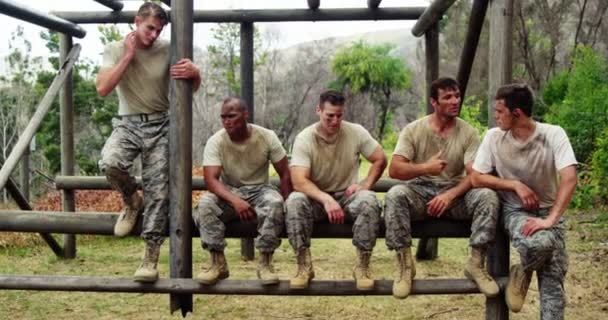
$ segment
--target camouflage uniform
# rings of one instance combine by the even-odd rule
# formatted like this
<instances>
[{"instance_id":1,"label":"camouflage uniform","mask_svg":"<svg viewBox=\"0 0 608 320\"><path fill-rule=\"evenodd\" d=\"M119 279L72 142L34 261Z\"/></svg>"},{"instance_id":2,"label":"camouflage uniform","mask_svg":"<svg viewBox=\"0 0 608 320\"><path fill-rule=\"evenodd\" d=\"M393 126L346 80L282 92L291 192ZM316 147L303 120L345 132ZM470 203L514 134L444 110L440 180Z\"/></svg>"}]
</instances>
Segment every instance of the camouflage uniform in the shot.
<instances>
[{"instance_id":1,"label":"camouflage uniform","mask_svg":"<svg viewBox=\"0 0 608 320\"><path fill-rule=\"evenodd\" d=\"M126 201L136 190L135 179L128 173L135 158L141 153L144 205L142 239L160 244L164 241L168 218L168 196L169 168L168 164L169 154L168 137L169 119L166 114L157 119L145 121L136 116L128 116L121 119L112 119L114 130L102 149L102 158L99 162L100 170L105 174L107 168L114 168L124 172L128 179L127 183L119 184L119 191Z\"/></svg>"},{"instance_id":2,"label":"camouflage uniform","mask_svg":"<svg viewBox=\"0 0 608 320\"><path fill-rule=\"evenodd\" d=\"M353 222L353 238L352 242L354 246L361 250L368 251L373 251L379 231L379 227L381 208L374 192L367 190L360 190L349 197L345 197L343 192L338 192L332 195L344 210L346 221ZM313 229L314 222L329 220L322 204L308 197L304 194L299 192L292 192L285 203L286 208L287 230L289 241L291 245L296 252L300 252L304 248L309 248Z\"/></svg>"},{"instance_id":3,"label":"camouflage uniform","mask_svg":"<svg viewBox=\"0 0 608 320\"><path fill-rule=\"evenodd\" d=\"M261 253L272 253L281 243L280 237L283 230L284 221L283 208L283 199L278 190L273 185L265 184L261 185L242 186L237 188L226 185L229 190L252 205L257 215L257 229L259 234L255 240L255 246ZM226 246L226 242L224 238L225 230L225 223L239 218L237 213L231 205L210 192L203 195L193 213L193 219L200 232L201 241L203 249L218 251L223 251Z\"/></svg>"},{"instance_id":4,"label":"camouflage uniform","mask_svg":"<svg viewBox=\"0 0 608 320\"><path fill-rule=\"evenodd\" d=\"M396 185L387 192L385 198L386 244L390 250L397 250L411 246L411 221L423 220L432 218L427 214L427 203L438 194L455 186L458 181L443 181L417 178L402 184ZM495 230L498 217L499 201L495 192L487 188L470 189L465 195L454 200L450 208L445 211L442 217L457 220L473 220L471 228L470 247L486 248L493 243L495 236Z\"/></svg>"},{"instance_id":5,"label":"camouflage uniform","mask_svg":"<svg viewBox=\"0 0 608 320\"><path fill-rule=\"evenodd\" d=\"M537 274L540 297L540 307L541 319L563 319L566 300L563 284L568 267L568 259L565 246L565 223L562 217L557 224L548 229L538 231L531 236L525 237L520 233L528 217L535 217L544 218L548 216L549 209L542 209L536 212L527 211L523 209L504 206L503 211L503 223L509 234L513 245L519 253L524 270L535 270Z\"/></svg>"}]
</instances>

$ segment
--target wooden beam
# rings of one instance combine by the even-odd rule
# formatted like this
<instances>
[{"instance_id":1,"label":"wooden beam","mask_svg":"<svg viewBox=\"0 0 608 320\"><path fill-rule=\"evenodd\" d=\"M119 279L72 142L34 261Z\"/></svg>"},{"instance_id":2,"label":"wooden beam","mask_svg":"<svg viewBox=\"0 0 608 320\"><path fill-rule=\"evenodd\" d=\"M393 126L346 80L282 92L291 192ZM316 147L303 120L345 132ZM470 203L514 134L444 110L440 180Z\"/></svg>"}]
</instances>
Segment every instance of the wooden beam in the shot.
<instances>
[{"instance_id":1,"label":"wooden beam","mask_svg":"<svg viewBox=\"0 0 608 320\"><path fill-rule=\"evenodd\" d=\"M194 10L194 22L201 23L217 23L230 22L234 23L251 22L277 22L300 21L339 21L346 20L358 21L381 20L417 20L424 11L426 7L404 7L402 8L379 8L375 11L364 8L320 9L316 10L302 9L283 9L261 10L257 9L235 10ZM136 11L106 12L108 11L82 12L66 11L62 12L53 12L54 15L78 24L132 23L136 15Z\"/></svg>"},{"instance_id":2,"label":"wooden beam","mask_svg":"<svg viewBox=\"0 0 608 320\"><path fill-rule=\"evenodd\" d=\"M320 6L320 0L307 0L307 2L309 9L313 10L317 10Z\"/></svg>"},{"instance_id":3,"label":"wooden beam","mask_svg":"<svg viewBox=\"0 0 608 320\"><path fill-rule=\"evenodd\" d=\"M10 153L0 171L0 190L4 187L9 178L25 151L29 148L30 142L49 110L55 97L58 93L62 85L70 73L80 52L80 45L76 44L68 55L67 60L64 60L59 71L38 106L35 112Z\"/></svg>"},{"instance_id":4,"label":"wooden beam","mask_svg":"<svg viewBox=\"0 0 608 320\"><path fill-rule=\"evenodd\" d=\"M260 280L222 280L212 286L203 285L191 279L166 279L162 278L153 283L143 283L135 282L130 278L91 277L77 276L43 276L21 275L0 275L0 289L9 290L33 290L101 292L154 293L231 295L328 296L392 295L392 280L376 280L373 290L363 292L357 289L353 280L340 280L336 281L324 280L312 280L308 289L289 289L289 281L283 280L277 285L263 286ZM412 286L412 294L417 295L446 294L473 294L480 293L475 283L467 279L414 279ZM504 290L507 279L501 278L497 281Z\"/></svg>"},{"instance_id":5,"label":"wooden beam","mask_svg":"<svg viewBox=\"0 0 608 320\"><path fill-rule=\"evenodd\" d=\"M468 29L460 59L457 80L460 86L461 98L464 101L470 75L476 54L478 44L486 14L489 0L475 0L472 7L469 19Z\"/></svg>"},{"instance_id":6,"label":"wooden beam","mask_svg":"<svg viewBox=\"0 0 608 320\"><path fill-rule=\"evenodd\" d=\"M0 0L0 13L47 28L53 30L63 33L66 33L79 38L84 38L87 32L81 27L71 22L61 18L41 12L15 1L5 0Z\"/></svg>"},{"instance_id":7,"label":"wooden beam","mask_svg":"<svg viewBox=\"0 0 608 320\"><path fill-rule=\"evenodd\" d=\"M494 97L499 87L512 81L512 40L513 28L512 24L513 16L513 0L492 0L490 3L490 15L489 19L490 23L489 54L489 66L488 79L489 83L488 90L488 127L494 127L496 124L493 116L494 110Z\"/></svg>"},{"instance_id":8,"label":"wooden beam","mask_svg":"<svg viewBox=\"0 0 608 320\"><path fill-rule=\"evenodd\" d=\"M379 6L381 2L381 0L368 0L367 3L368 8L372 9L376 9L380 7Z\"/></svg>"},{"instance_id":9,"label":"wooden beam","mask_svg":"<svg viewBox=\"0 0 608 320\"><path fill-rule=\"evenodd\" d=\"M433 25L439 22L445 13L449 8L456 0L434 0L431 4L423 13L417 21L412 30L412 34L417 37L419 37L426 33Z\"/></svg>"},{"instance_id":10,"label":"wooden beam","mask_svg":"<svg viewBox=\"0 0 608 320\"><path fill-rule=\"evenodd\" d=\"M191 231L192 199L191 195L192 181L192 81L171 79L170 84L170 128L169 132L170 164L169 180L170 246L170 272L171 278L192 278L192 242ZM184 58L193 59L193 0L173 0L171 14L171 65ZM171 312L181 309L182 317L193 310L193 300L191 294L170 294L170 308Z\"/></svg>"},{"instance_id":11,"label":"wooden beam","mask_svg":"<svg viewBox=\"0 0 608 320\"><path fill-rule=\"evenodd\" d=\"M113 10L114 11L119 11L123 9L123 3L122 1L110 0L95 0L95 2L97 2Z\"/></svg>"}]
</instances>

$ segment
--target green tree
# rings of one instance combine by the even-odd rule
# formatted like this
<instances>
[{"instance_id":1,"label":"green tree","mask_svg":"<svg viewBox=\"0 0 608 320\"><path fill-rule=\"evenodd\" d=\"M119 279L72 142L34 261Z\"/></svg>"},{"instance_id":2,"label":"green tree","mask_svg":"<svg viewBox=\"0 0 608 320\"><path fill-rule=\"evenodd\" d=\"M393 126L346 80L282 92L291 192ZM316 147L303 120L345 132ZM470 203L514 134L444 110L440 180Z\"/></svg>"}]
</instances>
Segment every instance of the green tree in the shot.
<instances>
[{"instance_id":1,"label":"green tree","mask_svg":"<svg viewBox=\"0 0 608 320\"><path fill-rule=\"evenodd\" d=\"M332 61L332 71L337 79L332 86L344 89L348 89L355 94L362 93L369 93L373 101L380 106L379 120L379 129L377 133L378 140L382 140L386 129L390 124L391 113L394 107L391 103L391 97L394 91L407 89L410 85L411 73L400 59L390 55L391 50L395 47L389 44L373 45L360 41L338 51Z\"/></svg>"}]
</instances>

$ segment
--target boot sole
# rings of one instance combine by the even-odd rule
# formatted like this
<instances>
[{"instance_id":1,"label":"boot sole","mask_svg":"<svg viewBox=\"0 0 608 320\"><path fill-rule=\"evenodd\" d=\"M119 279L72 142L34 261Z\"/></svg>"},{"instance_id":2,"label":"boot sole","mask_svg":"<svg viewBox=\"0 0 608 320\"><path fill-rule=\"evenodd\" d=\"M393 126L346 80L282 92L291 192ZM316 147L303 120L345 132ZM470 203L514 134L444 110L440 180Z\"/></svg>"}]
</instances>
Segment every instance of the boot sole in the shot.
<instances>
[{"instance_id":1,"label":"boot sole","mask_svg":"<svg viewBox=\"0 0 608 320\"><path fill-rule=\"evenodd\" d=\"M280 283L279 279L275 279L273 280L260 280L262 281L262 285L275 285Z\"/></svg>"},{"instance_id":2,"label":"boot sole","mask_svg":"<svg viewBox=\"0 0 608 320\"><path fill-rule=\"evenodd\" d=\"M214 285L220 280L221 280L225 279L229 277L229 273L225 273L227 274L222 274L218 275L218 278L213 281L209 281L198 278L194 278L192 279L201 284L208 285Z\"/></svg>"},{"instance_id":3,"label":"boot sole","mask_svg":"<svg viewBox=\"0 0 608 320\"><path fill-rule=\"evenodd\" d=\"M134 281L136 282L145 283L152 283L157 281L158 279L158 277L153 278L151 277L134 277Z\"/></svg>"}]
</instances>

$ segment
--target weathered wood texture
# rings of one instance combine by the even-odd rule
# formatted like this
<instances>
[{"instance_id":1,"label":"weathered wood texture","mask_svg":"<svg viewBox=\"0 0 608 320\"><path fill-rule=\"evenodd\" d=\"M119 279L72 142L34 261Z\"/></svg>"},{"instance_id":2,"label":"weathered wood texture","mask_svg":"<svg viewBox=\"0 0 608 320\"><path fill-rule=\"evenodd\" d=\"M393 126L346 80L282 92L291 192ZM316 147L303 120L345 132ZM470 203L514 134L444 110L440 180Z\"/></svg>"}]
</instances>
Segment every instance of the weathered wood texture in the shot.
<instances>
[{"instance_id":1,"label":"weathered wood texture","mask_svg":"<svg viewBox=\"0 0 608 320\"><path fill-rule=\"evenodd\" d=\"M0 13L50 29L63 33L66 33L79 38L84 38L87 32L81 27L71 22L53 15L47 14L17 2L18 1L0 0Z\"/></svg>"}]
</instances>

